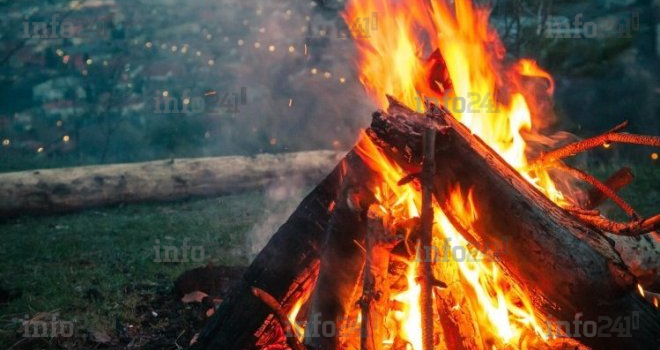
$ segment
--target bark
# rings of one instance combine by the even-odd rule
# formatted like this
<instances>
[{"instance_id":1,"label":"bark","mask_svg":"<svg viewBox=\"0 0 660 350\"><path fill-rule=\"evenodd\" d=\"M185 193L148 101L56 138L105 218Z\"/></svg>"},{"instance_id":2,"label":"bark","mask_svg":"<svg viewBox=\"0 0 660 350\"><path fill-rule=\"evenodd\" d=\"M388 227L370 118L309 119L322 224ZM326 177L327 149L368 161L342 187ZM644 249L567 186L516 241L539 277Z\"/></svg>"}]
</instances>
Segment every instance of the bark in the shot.
<instances>
[{"instance_id":1,"label":"bark","mask_svg":"<svg viewBox=\"0 0 660 350\"><path fill-rule=\"evenodd\" d=\"M369 134L375 142L411 172L419 172L422 152L422 134L425 128L434 127L439 130L451 126L436 140L436 170L434 194L442 209L467 239L478 246L499 244L504 237L508 237L508 251L501 256L501 266L533 296L536 306L556 319L572 321L579 312L584 315L581 319L598 321L598 317L626 316L639 311L640 325L631 338L580 338L586 345L598 348L657 349L660 345L660 314L636 293L636 278L628 269L605 234L590 227L553 203L525 180L487 145L444 111L437 110L433 115L419 115L391 100L389 111L375 114ZM469 227L463 227L461 219L448 200L457 185L465 197L471 190L478 216Z\"/></svg>"},{"instance_id":2,"label":"bark","mask_svg":"<svg viewBox=\"0 0 660 350\"><path fill-rule=\"evenodd\" d=\"M170 201L196 197L208 197L234 193L261 188L275 180L285 177L298 176L305 180L319 181L338 162L339 153L331 151L315 151L272 155L264 154L253 157L232 156L211 158L177 159L137 163L26 171L0 174L0 218L26 214L45 214L67 212L107 205L153 201Z\"/></svg>"}]
</instances>

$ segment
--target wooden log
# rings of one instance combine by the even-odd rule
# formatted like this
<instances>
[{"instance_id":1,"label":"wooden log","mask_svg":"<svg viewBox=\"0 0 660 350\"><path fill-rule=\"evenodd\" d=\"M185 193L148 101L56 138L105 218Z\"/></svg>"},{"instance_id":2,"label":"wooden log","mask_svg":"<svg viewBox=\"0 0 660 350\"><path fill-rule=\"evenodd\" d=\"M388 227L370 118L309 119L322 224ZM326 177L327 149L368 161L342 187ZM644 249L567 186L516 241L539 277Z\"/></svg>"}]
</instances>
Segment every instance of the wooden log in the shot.
<instances>
[{"instance_id":1,"label":"wooden log","mask_svg":"<svg viewBox=\"0 0 660 350\"><path fill-rule=\"evenodd\" d=\"M346 174L341 185L341 193L335 202L335 206L322 242L319 277L313 292L305 335L305 343L310 349L321 350L328 350L337 349L341 339L334 333L324 335L321 330L322 324L329 322L334 323L337 330L340 318L349 315L359 295L359 280L365 260L365 254L363 250L365 236L367 229L365 211L369 203L360 201L368 197L362 185L357 181L356 174Z\"/></svg>"},{"instance_id":2,"label":"wooden log","mask_svg":"<svg viewBox=\"0 0 660 350\"><path fill-rule=\"evenodd\" d=\"M580 337L579 341L595 348L657 349L660 345L660 313L636 293L636 279L626 267L605 234L590 227L554 204L544 195L532 186L481 140L453 118L447 111L436 110L433 115L419 115L392 100L388 112L377 112L368 133L372 139L411 173L419 172L422 152L422 133L425 128L434 127L440 130L447 126L451 126L436 142L436 163L441 165L436 170L434 195L452 223L473 244L481 247L485 243L495 247L506 236L509 242L507 253L501 256L501 266L532 295L536 307L560 320L573 321L577 314L583 313L582 320L598 322L598 317L630 316L636 312L639 316L639 328L632 331L632 338ZM456 211L448 200L457 186L465 196L471 190L478 216L470 227L463 227Z\"/></svg>"},{"instance_id":3,"label":"wooden log","mask_svg":"<svg viewBox=\"0 0 660 350\"><path fill-rule=\"evenodd\" d=\"M208 197L234 193L261 188L282 177L298 176L307 181L318 181L334 167L341 157L340 153L332 151L310 151L284 154L263 154L252 157L235 156L208 158L175 159L150 162L25 171L0 174L0 217L4 218L24 214L44 214L68 212L99 206L150 201L170 201L196 197Z\"/></svg>"},{"instance_id":4,"label":"wooden log","mask_svg":"<svg viewBox=\"0 0 660 350\"><path fill-rule=\"evenodd\" d=\"M349 152L339 165L305 198L289 218L277 231L263 250L259 253L242 278L235 286L202 331L194 349L257 349L259 344L267 344L274 328L279 326L271 317L272 311L250 292L252 287L260 288L272 295L287 313L295 302L311 291L317 279L320 261L320 255L335 202L338 198L346 172L364 170L368 169L354 152Z\"/></svg>"}]
</instances>

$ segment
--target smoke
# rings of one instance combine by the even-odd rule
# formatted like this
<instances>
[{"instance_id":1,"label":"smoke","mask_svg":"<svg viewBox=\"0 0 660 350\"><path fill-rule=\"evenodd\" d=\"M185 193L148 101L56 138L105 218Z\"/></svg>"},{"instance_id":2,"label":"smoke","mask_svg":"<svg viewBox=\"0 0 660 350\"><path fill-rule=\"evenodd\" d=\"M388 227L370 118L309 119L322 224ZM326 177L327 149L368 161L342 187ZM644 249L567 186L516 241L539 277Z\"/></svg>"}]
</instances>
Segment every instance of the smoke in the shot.
<instances>
[{"instance_id":1,"label":"smoke","mask_svg":"<svg viewBox=\"0 0 660 350\"><path fill-rule=\"evenodd\" d=\"M217 68L224 72L227 92L238 91L244 86L247 91L247 104L239 108L240 112L218 121L218 136L210 146L225 153L266 152L294 151L316 149L348 149L355 141L361 128L368 126L369 116L375 107L362 88L356 74L354 45L350 38L338 38L336 33L338 12L320 9L316 2L256 2L242 4L235 17L222 26L236 32L230 42L236 43L230 51L233 62ZM331 28L322 38L318 30L320 26Z\"/></svg>"},{"instance_id":2,"label":"smoke","mask_svg":"<svg viewBox=\"0 0 660 350\"><path fill-rule=\"evenodd\" d=\"M247 254L250 261L263 249L270 239L272 235L286 220L291 215L303 198L309 185L302 177L292 176L294 177L281 178L268 186L265 191L265 195L263 213L259 220L247 234L246 245Z\"/></svg>"},{"instance_id":3,"label":"smoke","mask_svg":"<svg viewBox=\"0 0 660 350\"><path fill-rule=\"evenodd\" d=\"M218 142L212 146L229 153L241 153L250 148L258 152L273 152L324 149L346 150L352 147L361 129L368 127L371 113L376 108L356 77L354 44L351 39L337 37L339 12L320 8L316 2L257 2L242 4L234 20L240 34L236 39L236 63L222 67L232 79L229 91L237 91L242 87L247 87L248 101L230 120L223 120L231 127L220 127ZM271 237L296 208L312 184L298 177L280 179L265 190L263 213L246 238L246 249L251 260L265 246ZM319 28L327 29L322 37Z\"/></svg>"}]
</instances>

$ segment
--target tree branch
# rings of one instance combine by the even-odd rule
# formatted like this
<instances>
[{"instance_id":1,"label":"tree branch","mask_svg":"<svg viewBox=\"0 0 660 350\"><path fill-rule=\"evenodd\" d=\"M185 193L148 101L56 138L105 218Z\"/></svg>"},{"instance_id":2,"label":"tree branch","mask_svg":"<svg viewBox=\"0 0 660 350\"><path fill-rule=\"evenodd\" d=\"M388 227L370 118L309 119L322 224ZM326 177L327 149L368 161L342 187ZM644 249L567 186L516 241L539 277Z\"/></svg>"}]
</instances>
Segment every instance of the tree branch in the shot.
<instances>
[{"instance_id":1,"label":"tree branch","mask_svg":"<svg viewBox=\"0 0 660 350\"><path fill-rule=\"evenodd\" d=\"M660 147L660 136L641 135L624 133L618 132L627 126L627 120L603 134L572 143L542 154L538 158L531 162L529 167L532 169L544 168L550 166L556 161L576 154L611 142L633 144L650 146L655 147Z\"/></svg>"},{"instance_id":2,"label":"tree branch","mask_svg":"<svg viewBox=\"0 0 660 350\"><path fill-rule=\"evenodd\" d=\"M616 222L600 216L587 215L578 213L574 213L575 216L586 223L596 228L616 235L627 236L637 236L659 230L660 228L660 214L642 220L638 220L627 223Z\"/></svg>"}]
</instances>

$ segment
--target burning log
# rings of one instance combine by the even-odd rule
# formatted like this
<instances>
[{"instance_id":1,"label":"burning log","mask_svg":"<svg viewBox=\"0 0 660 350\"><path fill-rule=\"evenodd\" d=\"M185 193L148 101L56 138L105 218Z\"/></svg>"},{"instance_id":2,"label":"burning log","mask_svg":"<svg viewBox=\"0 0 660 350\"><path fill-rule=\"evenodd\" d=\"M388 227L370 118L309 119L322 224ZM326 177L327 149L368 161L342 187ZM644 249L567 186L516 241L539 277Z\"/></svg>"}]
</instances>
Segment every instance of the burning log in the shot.
<instances>
[{"instance_id":1,"label":"burning log","mask_svg":"<svg viewBox=\"0 0 660 350\"><path fill-rule=\"evenodd\" d=\"M657 349L660 345L660 314L636 293L636 281L604 234L580 221L553 203L524 179L491 149L445 111L437 110L431 115L421 116L392 100L388 112L375 113L369 134L378 145L412 173L418 172L422 153L422 132L427 128L451 127L438 140L436 146L436 162L444 165L436 169L434 194L442 209L464 237L478 245L483 242L493 244L508 236L509 250L501 257L501 264L511 276L536 296L534 301L539 309L561 320L574 320L577 314L584 314L583 320L597 321L598 317L613 317L637 312L640 316L640 328L633 332L633 338L580 338L586 345L599 348ZM464 193L472 192L477 212L482 213L468 228L463 226L450 199L455 185Z\"/></svg>"},{"instance_id":2,"label":"burning log","mask_svg":"<svg viewBox=\"0 0 660 350\"><path fill-rule=\"evenodd\" d=\"M443 339L442 343L446 345L446 350L477 350L483 348L483 340L473 317L474 308L464 296L464 291L460 282L459 272L455 269L440 269L441 274L437 276L448 284L447 289L442 291L436 291L435 295L436 301L436 307L440 316L439 321L442 329Z\"/></svg>"}]
</instances>

